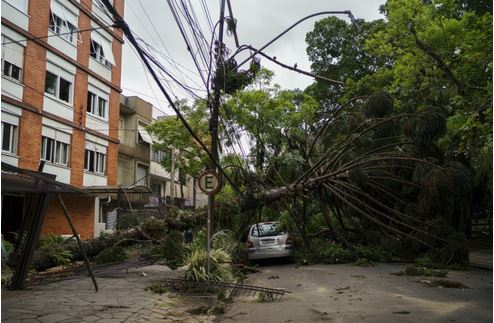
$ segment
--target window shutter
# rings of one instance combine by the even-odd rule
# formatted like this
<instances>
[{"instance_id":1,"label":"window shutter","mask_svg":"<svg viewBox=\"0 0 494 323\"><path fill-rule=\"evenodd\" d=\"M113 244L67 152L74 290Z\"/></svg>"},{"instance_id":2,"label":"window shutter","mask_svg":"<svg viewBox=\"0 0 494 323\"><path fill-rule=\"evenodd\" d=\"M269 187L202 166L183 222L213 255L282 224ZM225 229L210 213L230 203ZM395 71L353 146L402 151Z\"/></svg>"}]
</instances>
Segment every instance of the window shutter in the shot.
<instances>
[{"instance_id":1,"label":"window shutter","mask_svg":"<svg viewBox=\"0 0 494 323\"><path fill-rule=\"evenodd\" d=\"M78 22L77 15L72 12L58 2L59 1L52 0L51 3L50 8L53 14L54 14L64 20L67 21L76 27L78 27Z\"/></svg>"},{"instance_id":2,"label":"window shutter","mask_svg":"<svg viewBox=\"0 0 494 323\"><path fill-rule=\"evenodd\" d=\"M1 116L2 122L4 122L17 126L19 125L19 117L11 115L12 114L4 113L2 110Z\"/></svg>"},{"instance_id":3,"label":"window shutter","mask_svg":"<svg viewBox=\"0 0 494 323\"><path fill-rule=\"evenodd\" d=\"M53 14L63 19L65 19L65 9L61 4L54 0L52 0L51 3L50 7L52 14Z\"/></svg>"},{"instance_id":4,"label":"window shutter","mask_svg":"<svg viewBox=\"0 0 494 323\"><path fill-rule=\"evenodd\" d=\"M42 135L49 138L55 139L56 137L56 133L55 129L43 126L42 131Z\"/></svg>"},{"instance_id":5,"label":"window shutter","mask_svg":"<svg viewBox=\"0 0 494 323\"><path fill-rule=\"evenodd\" d=\"M70 145L70 141L71 137L70 134L65 133L63 132L57 131L56 134L56 140Z\"/></svg>"},{"instance_id":6,"label":"window shutter","mask_svg":"<svg viewBox=\"0 0 494 323\"><path fill-rule=\"evenodd\" d=\"M22 69L23 67L24 47L16 43L7 43L12 41L14 41L10 39L5 37L2 37L2 43L6 42L7 44L3 45L2 48L2 57L7 61L13 64Z\"/></svg>"}]
</instances>

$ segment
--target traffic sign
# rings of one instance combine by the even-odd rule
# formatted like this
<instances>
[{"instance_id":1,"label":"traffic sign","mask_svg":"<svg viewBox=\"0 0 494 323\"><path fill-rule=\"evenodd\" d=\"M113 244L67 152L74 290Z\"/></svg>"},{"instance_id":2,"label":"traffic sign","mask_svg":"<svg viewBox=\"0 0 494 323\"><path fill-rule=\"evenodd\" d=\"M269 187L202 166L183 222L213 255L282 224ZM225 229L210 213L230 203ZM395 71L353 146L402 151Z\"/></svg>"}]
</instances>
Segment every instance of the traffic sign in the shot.
<instances>
[{"instance_id":1,"label":"traffic sign","mask_svg":"<svg viewBox=\"0 0 494 323\"><path fill-rule=\"evenodd\" d=\"M221 188L221 179L219 175L215 172L213 171L206 171L199 176L198 184L201 191L208 195L212 195L218 192Z\"/></svg>"}]
</instances>

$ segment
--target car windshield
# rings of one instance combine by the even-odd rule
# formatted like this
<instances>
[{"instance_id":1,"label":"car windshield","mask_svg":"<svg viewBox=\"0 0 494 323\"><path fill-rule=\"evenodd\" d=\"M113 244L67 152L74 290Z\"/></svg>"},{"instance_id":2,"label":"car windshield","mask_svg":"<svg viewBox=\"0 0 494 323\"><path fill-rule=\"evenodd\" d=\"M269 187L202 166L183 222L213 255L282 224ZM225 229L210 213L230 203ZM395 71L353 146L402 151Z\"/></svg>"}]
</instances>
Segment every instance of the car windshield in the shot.
<instances>
[{"instance_id":1,"label":"car windshield","mask_svg":"<svg viewBox=\"0 0 494 323\"><path fill-rule=\"evenodd\" d=\"M286 234L286 230L276 223L263 223L265 224L261 224L255 225L253 226L251 232L251 236L256 237L262 237L273 236L282 235Z\"/></svg>"}]
</instances>

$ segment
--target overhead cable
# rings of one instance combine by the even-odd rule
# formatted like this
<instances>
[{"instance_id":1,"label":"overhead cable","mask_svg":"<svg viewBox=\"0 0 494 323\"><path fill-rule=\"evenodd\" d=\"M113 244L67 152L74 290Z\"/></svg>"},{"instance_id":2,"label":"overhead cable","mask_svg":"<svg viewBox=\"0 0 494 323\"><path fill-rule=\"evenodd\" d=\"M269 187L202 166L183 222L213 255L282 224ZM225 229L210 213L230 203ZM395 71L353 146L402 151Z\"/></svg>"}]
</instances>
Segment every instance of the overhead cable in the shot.
<instances>
[{"instance_id":1,"label":"overhead cable","mask_svg":"<svg viewBox=\"0 0 494 323\"><path fill-rule=\"evenodd\" d=\"M175 104L169 94L163 86L155 72L152 68L146 56L145 56L133 35L128 25L110 3L109 0L102 0L105 5L114 17L116 23L122 30L130 42L136 49L141 59L148 69L160 89L177 115L177 116L187 130L196 141L203 149L215 165L232 187L237 194L244 195L237 186L230 178L218 161L214 159L212 153L208 148L196 134Z\"/></svg>"}]
</instances>

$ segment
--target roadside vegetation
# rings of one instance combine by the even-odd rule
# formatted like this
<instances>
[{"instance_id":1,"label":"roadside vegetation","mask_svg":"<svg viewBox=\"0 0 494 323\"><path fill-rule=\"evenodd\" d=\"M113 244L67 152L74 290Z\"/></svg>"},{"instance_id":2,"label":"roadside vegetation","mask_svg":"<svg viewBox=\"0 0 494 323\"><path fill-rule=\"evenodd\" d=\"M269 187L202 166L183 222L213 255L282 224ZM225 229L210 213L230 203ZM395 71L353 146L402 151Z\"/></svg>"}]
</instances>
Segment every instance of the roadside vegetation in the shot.
<instances>
[{"instance_id":1,"label":"roadside vegetation","mask_svg":"<svg viewBox=\"0 0 494 323\"><path fill-rule=\"evenodd\" d=\"M168 210L167 220L148 219L143 222L128 214L119 217L118 232L84 242L89 255L100 263L122 260L129 256L128 245L140 245L140 252L173 268L185 268L185 277L196 280L233 280L238 263L247 263L244 243L248 226L257 222L276 220L286 227L295 242L295 261L301 264L354 262L361 265L371 265L375 262L396 261L416 262L419 267L404 271L407 275L426 268L424 273L440 273L432 269L468 269L468 247L472 218L492 218L492 15L487 5L470 1L449 1L389 0L380 8L387 20L358 21L360 29L334 16L320 20L306 36L307 50L312 72L337 82L318 79L306 89L286 90L272 83L273 73L256 61L246 70L237 70L235 58L227 58L220 75L214 76L214 84L222 88L220 131L226 139L224 145L231 151L242 135L250 144L246 152L225 153L221 162L229 179L215 199L217 234L213 240L212 273L206 275L205 234L206 212ZM165 118L147 128L162 143L152 145L155 150L167 150L171 145L181 151L175 162L176 170L195 177L209 165L208 157L176 118ZM34 257L34 267L39 270L82 259L74 241L47 237L41 240ZM210 111L206 100L182 101L176 102L196 134L208 144ZM187 230L193 230L194 241L184 244L183 233ZM168 153L161 165L171 170L171 159Z\"/></svg>"}]
</instances>

